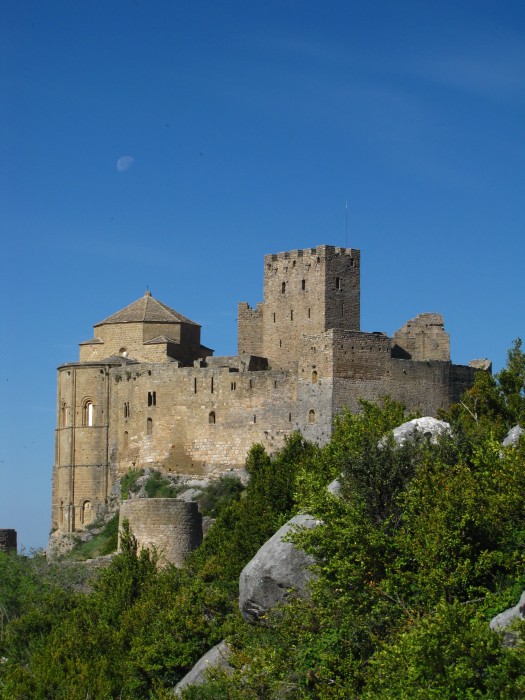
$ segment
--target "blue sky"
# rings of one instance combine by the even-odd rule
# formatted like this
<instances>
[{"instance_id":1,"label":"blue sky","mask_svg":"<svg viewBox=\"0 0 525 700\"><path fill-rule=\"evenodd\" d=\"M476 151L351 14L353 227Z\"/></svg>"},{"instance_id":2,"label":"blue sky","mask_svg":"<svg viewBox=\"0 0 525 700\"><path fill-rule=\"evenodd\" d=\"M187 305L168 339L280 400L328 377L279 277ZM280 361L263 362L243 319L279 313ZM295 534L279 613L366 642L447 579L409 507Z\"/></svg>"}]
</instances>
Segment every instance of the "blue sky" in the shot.
<instances>
[{"instance_id":1,"label":"blue sky","mask_svg":"<svg viewBox=\"0 0 525 700\"><path fill-rule=\"evenodd\" d=\"M141 296L148 285L153 295L203 326L203 342L220 354L236 353L236 302L262 300L262 256L267 253L326 244L345 245L345 204L348 200L348 245L362 250L362 329L392 332L419 312L441 311L451 338L453 361L466 364L472 358L489 357L500 370L513 338L525 336L523 263L525 258L525 4L521 1L410 1L193 1L5 0L0 6L0 230L2 234L0 281L4 301L1 344L0 527L16 527L21 546L45 546L49 530L57 365L78 359L78 343L92 336L92 325Z\"/></svg>"}]
</instances>

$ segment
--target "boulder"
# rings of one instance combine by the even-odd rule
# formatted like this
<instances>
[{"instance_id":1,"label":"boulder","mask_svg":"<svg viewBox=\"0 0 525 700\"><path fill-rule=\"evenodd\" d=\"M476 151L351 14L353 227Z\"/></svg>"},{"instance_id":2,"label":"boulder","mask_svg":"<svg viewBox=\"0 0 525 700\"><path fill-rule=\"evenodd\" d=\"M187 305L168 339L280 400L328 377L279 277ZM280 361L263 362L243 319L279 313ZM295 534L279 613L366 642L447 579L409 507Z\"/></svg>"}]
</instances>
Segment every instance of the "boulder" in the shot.
<instances>
[{"instance_id":1,"label":"boulder","mask_svg":"<svg viewBox=\"0 0 525 700\"><path fill-rule=\"evenodd\" d=\"M339 480L335 479L328 485L327 489L329 493L336 497L339 497L341 489L341 484Z\"/></svg>"},{"instance_id":2,"label":"boulder","mask_svg":"<svg viewBox=\"0 0 525 700\"><path fill-rule=\"evenodd\" d=\"M402 424L393 430L393 436L396 443L399 447L407 441L413 439L418 434L428 439L435 445L440 436L446 433L451 434L451 428L449 423L427 416L428 417L417 418Z\"/></svg>"},{"instance_id":3,"label":"boulder","mask_svg":"<svg viewBox=\"0 0 525 700\"><path fill-rule=\"evenodd\" d=\"M490 628L495 631L500 632L504 634L504 645L509 646L515 646L518 640L518 636L515 632L507 629L516 621L523 620L525 612L525 590L516 605L504 611L493 618L490 622Z\"/></svg>"},{"instance_id":4,"label":"boulder","mask_svg":"<svg viewBox=\"0 0 525 700\"><path fill-rule=\"evenodd\" d=\"M517 425L510 429L503 441L502 444L505 447L513 447L517 446L520 437L525 431L521 426Z\"/></svg>"},{"instance_id":5,"label":"boulder","mask_svg":"<svg viewBox=\"0 0 525 700\"><path fill-rule=\"evenodd\" d=\"M288 534L298 528L314 528L321 522L308 515L297 515L280 528L259 550L255 556L246 566L241 573L239 583L239 607L244 618L249 621L257 621L276 604L284 601L292 590L300 594L304 592L306 585L312 574L309 568L314 562L313 558L290 542L284 540Z\"/></svg>"},{"instance_id":6,"label":"boulder","mask_svg":"<svg viewBox=\"0 0 525 700\"><path fill-rule=\"evenodd\" d=\"M223 640L201 657L193 667L179 682L175 687L174 691L175 695L179 695L186 687L194 685L200 685L207 680L206 675L207 670L211 668L221 668L228 672L233 670L228 661L231 651L227 643Z\"/></svg>"}]
</instances>

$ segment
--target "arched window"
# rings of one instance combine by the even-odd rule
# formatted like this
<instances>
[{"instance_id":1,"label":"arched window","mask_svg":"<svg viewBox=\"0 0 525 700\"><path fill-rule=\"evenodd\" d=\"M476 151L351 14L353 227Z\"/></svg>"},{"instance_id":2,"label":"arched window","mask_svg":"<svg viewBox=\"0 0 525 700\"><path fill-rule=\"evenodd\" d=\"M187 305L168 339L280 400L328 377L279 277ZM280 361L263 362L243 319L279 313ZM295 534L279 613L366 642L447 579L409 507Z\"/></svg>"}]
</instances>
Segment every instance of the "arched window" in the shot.
<instances>
[{"instance_id":1,"label":"arched window","mask_svg":"<svg viewBox=\"0 0 525 700\"><path fill-rule=\"evenodd\" d=\"M211 411L208 416L209 424L215 424L216 422L216 416L214 411Z\"/></svg>"},{"instance_id":2,"label":"arched window","mask_svg":"<svg viewBox=\"0 0 525 700\"><path fill-rule=\"evenodd\" d=\"M93 510L91 501L88 500L83 503L81 513L81 522L85 525L90 524L93 520Z\"/></svg>"},{"instance_id":3,"label":"arched window","mask_svg":"<svg viewBox=\"0 0 525 700\"><path fill-rule=\"evenodd\" d=\"M311 380L313 384L317 383L318 379L318 374L316 370L314 370L312 371Z\"/></svg>"},{"instance_id":4,"label":"arched window","mask_svg":"<svg viewBox=\"0 0 525 700\"><path fill-rule=\"evenodd\" d=\"M63 401L61 405L60 420L61 427L67 427L68 421L68 410L67 405L65 401Z\"/></svg>"},{"instance_id":5,"label":"arched window","mask_svg":"<svg viewBox=\"0 0 525 700\"><path fill-rule=\"evenodd\" d=\"M316 423L316 415L314 410L312 409L310 409L308 416L308 422L309 424L313 424Z\"/></svg>"},{"instance_id":6,"label":"arched window","mask_svg":"<svg viewBox=\"0 0 525 700\"><path fill-rule=\"evenodd\" d=\"M92 399L86 399L83 405L82 422L83 426L88 427L92 427L94 424L94 405Z\"/></svg>"},{"instance_id":7,"label":"arched window","mask_svg":"<svg viewBox=\"0 0 525 700\"><path fill-rule=\"evenodd\" d=\"M146 430L146 434L149 436L151 436L153 432L153 421L151 418L147 418Z\"/></svg>"},{"instance_id":8,"label":"arched window","mask_svg":"<svg viewBox=\"0 0 525 700\"><path fill-rule=\"evenodd\" d=\"M59 518L60 524L63 524L64 520L64 509L63 500L61 500L60 503L60 507Z\"/></svg>"},{"instance_id":9,"label":"arched window","mask_svg":"<svg viewBox=\"0 0 525 700\"><path fill-rule=\"evenodd\" d=\"M121 347L119 350L119 355L123 357L127 357L128 353L127 349L125 347Z\"/></svg>"},{"instance_id":10,"label":"arched window","mask_svg":"<svg viewBox=\"0 0 525 700\"><path fill-rule=\"evenodd\" d=\"M124 431L122 447L123 451L123 456L126 456L128 451L129 441L129 436L128 431Z\"/></svg>"}]
</instances>

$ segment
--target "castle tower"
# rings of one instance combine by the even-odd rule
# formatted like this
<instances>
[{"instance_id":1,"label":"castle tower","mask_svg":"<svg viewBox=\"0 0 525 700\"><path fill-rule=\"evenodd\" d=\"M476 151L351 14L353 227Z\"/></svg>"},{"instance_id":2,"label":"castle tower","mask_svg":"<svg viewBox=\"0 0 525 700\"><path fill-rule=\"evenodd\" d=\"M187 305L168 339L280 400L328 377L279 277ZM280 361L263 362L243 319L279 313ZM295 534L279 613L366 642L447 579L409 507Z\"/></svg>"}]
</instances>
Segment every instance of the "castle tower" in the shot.
<instances>
[{"instance_id":1,"label":"castle tower","mask_svg":"<svg viewBox=\"0 0 525 700\"><path fill-rule=\"evenodd\" d=\"M360 331L360 251L353 249L323 245L316 248L299 250L264 256L264 302L252 310L246 303L239 304L239 352L267 357L272 368L288 368L296 366L301 348L302 336L323 332L332 328Z\"/></svg>"}]
</instances>

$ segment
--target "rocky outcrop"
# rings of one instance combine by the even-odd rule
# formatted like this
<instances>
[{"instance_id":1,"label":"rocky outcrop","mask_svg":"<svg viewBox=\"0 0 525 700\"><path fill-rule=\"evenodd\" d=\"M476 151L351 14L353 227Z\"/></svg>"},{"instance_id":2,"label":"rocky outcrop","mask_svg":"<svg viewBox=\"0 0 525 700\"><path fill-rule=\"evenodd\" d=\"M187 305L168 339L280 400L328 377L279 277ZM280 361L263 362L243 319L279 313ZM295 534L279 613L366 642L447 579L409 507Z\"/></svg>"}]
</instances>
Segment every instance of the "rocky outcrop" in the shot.
<instances>
[{"instance_id":1,"label":"rocky outcrop","mask_svg":"<svg viewBox=\"0 0 525 700\"><path fill-rule=\"evenodd\" d=\"M418 435L428 439L435 444L440 436L444 434L451 434L451 428L449 423L427 416L421 418L417 418L402 424L393 430L393 434L394 440L398 446L402 445L408 440L412 440Z\"/></svg>"},{"instance_id":2,"label":"rocky outcrop","mask_svg":"<svg viewBox=\"0 0 525 700\"><path fill-rule=\"evenodd\" d=\"M502 444L505 447L516 447L521 436L525 431L521 426L517 425L510 429L503 441Z\"/></svg>"},{"instance_id":3,"label":"rocky outcrop","mask_svg":"<svg viewBox=\"0 0 525 700\"><path fill-rule=\"evenodd\" d=\"M314 563L314 559L285 538L297 528L315 528L320 522L309 515L297 515L280 528L259 550L255 556L241 572L239 584L239 607L244 618L249 621L258 621L270 609L279 602L284 602L291 591L299 594L304 592L306 585L312 574L309 568Z\"/></svg>"},{"instance_id":4,"label":"rocky outcrop","mask_svg":"<svg viewBox=\"0 0 525 700\"><path fill-rule=\"evenodd\" d=\"M518 642L518 633L510 629L514 623L524 619L525 613L525 590L521 596L517 604L494 617L490 622L490 628L495 631L503 633L503 644L506 646L515 646Z\"/></svg>"},{"instance_id":5,"label":"rocky outcrop","mask_svg":"<svg viewBox=\"0 0 525 700\"><path fill-rule=\"evenodd\" d=\"M212 668L220 668L228 672L233 670L228 661L231 651L227 643L223 640L207 652L179 682L174 689L175 695L180 695L183 690L189 686L196 685L200 685L207 680L206 675L208 670Z\"/></svg>"}]
</instances>

